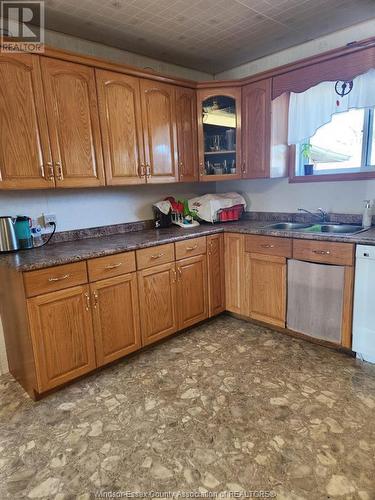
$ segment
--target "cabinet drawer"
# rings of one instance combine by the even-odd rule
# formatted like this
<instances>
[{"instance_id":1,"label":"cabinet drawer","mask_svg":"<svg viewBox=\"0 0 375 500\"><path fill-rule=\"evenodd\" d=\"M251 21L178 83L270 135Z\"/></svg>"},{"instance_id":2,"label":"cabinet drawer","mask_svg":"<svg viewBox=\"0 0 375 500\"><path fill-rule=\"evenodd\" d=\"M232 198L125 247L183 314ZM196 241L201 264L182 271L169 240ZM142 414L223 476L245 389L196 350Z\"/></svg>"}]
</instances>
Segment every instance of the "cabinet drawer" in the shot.
<instances>
[{"instance_id":1,"label":"cabinet drawer","mask_svg":"<svg viewBox=\"0 0 375 500\"><path fill-rule=\"evenodd\" d=\"M137 265L137 269L140 270L162 264L174 261L175 258L174 245L175 244L172 243L168 244L142 249L136 251Z\"/></svg>"},{"instance_id":2,"label":"cabinet drawer","mask_svg":"<svg viewBox=\"0 0 375 500\"><path fill-rule=\"evenodd\" d=\"M292 256L292 240L287 238L276 237L268 236L254 235L250 235L245 237L245 251L248 252L262 254L272 255L289 258Z\"/></svg>"},{"instance_id":3,"label":"cabinet drawer","mask_svg":"<svg viewBox=\"0 0 375 500\"><path fill-rule=\"evenodd\" d=\"M82 261L77 263L62 265L24 273L24 283L27 297L30 297L64 289L67 288L87 283L87 274L86 261Z\"/></svg>"},{"instance_id":4,"label":"cabinet drawer","mask_svg":"<svg viewBox=\"0 0 375 500\"><path fill-rule=\"evenodd\" d=\"M135 252L131 251L89 260L87 261L89 279L91 282L132 272L136 270Z\"/></svg>"},{"instance_id":5,"label":"cabinet drawer","mask_svg":"<svg viewBox=\"0 0 375 500\"><path fill-rule=\"evenodd\" d=\"M321 241L293 240L293 259L331 264L351 266L354 264L354 245L350 243L342 243Z\"/></svg>"},{"instance_id":6,"label":"cabinet drawer","mask_svg":"<svg viewBox=\"0 0 375 500\"><path fill-rule=\"evenodd\" d=\"M176 257L176 261L184 258L207 253L206 252L206 237L199 237L175 243Z\"/></svg>"}]
</instances>

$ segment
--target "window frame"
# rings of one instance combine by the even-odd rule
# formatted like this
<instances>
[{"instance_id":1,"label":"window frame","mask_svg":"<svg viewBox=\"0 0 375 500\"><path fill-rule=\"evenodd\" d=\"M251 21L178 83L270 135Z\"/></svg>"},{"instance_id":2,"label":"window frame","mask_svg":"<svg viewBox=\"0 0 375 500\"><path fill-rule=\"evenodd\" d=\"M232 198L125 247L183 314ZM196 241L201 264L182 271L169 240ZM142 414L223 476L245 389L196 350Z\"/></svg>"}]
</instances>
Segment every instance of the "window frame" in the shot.
<instances>
[{"instance_id":1,"label":"window frame","mask_svg":"<svg viewBox=\"0 0 375 500\"><path fill-rule=\"evenodd\" d=\"M364 116L362 150L361 160L362 165L356 168L338 169L332 169L329 173L325 173L310 175L302 175L297 172L297 166L300 167L297 157L298 146L295 145L289 146L289 183L308 182L320 182L331 181L354 180L359 180L375 178L375 165L370 165L372 150L372 138L374 131L374 123L375 117L374 108L367 108Z\"/></svg>"}]
</instances>

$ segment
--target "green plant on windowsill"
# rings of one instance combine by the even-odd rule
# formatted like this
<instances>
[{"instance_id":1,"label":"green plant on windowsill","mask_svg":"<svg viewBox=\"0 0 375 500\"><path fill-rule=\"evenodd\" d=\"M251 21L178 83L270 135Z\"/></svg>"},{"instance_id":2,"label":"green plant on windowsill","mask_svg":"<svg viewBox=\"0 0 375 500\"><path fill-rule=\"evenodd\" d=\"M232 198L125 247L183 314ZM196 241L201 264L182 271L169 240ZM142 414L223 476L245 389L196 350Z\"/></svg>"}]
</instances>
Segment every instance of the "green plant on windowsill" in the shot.
<instances>
[{"instance_id":1,"label":"green plant on windowsill","mask_svg":"<svg viewBox=\"0 0 375 500\"><path fill-rule=\"evenodd\" d=\"M304 159L304 175L311 175L313 174L314 164L312 160L312 145L309 143L305 143L301 145L301 153Z\"/></svg>"}]
</instances>

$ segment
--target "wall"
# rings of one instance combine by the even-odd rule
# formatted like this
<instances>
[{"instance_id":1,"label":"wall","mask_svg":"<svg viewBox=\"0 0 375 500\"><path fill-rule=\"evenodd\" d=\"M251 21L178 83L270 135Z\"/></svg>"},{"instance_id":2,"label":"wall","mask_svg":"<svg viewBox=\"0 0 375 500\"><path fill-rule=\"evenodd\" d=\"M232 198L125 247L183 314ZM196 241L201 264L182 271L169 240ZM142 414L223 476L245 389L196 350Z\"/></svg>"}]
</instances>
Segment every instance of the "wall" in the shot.
<instances>
[{"instance_id":1,"label":"wall","mask_svg":"<svg viewBox=\"0 0 375 500\"><path fill-rule=\"evenodd\" d=\"M50 30L45 30L45 42L48 46L81 54L109 60L113 62L138 67L144 69L151 69L156 72L180 78L199 81L200 80L210 80L214 78L212 74L165 62L98 43Z\"/></svg>"},{"instance_id":2,"label":"wall","mask_svg":"<svg viewBox=\"0 0 375 500\"><path fill-rule=\"evenodd\" d=\"M252 75L261 72L308 57L344 46L348 43L363 40L375 36L375 19L373 19L350 27L290 48L259 59L220 73L215 75L215 79L236 79Z\"/></svg>"},{"instance_id":3,"label":"wall","mask_svg":"<svg viewBox=\"0 0 375 500\"><path fill-rule=\"evenodd\" d=\"M298 208L314 209L320 207L330 212L343 213L362 213L364 199L375 199L375 180L361 181L333 182L306 183L300 184L289 184L288 179L282 179L262 180L254 180L232 181L217 183L217 192L237 191L243 194L248 203L247 211L254 211L296 212Z\"/></svg>"},{"instance_id":4,"label":"wall","mask_svg":"<svg viewBox=\"0 0 375 500\"><path fill-rule=\"evenodd\" d=\"M152 218L152 204L156 201L163 199L168 195L185 198L215 190L215 184L186 183L188 184L147 185L120 187L110 187L93 189L42 191L24 191L6 192L0 194L0 215L9 215L26 214L34 218L38 217L43 213L55 213L57 217L57 230L61 231L121 223Z\"/></svg>"}]
</instances>

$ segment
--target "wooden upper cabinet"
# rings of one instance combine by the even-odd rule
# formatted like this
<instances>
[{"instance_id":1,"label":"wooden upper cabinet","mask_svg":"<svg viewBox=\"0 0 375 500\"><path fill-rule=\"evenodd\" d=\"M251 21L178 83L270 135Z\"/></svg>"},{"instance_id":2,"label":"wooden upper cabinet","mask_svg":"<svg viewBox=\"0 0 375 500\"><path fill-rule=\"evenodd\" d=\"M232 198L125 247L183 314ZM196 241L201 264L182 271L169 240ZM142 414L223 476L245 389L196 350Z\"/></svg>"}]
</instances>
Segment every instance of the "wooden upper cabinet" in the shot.
<instances>
[{"instance_id":1,"label":"wooden upper cabinet","mask_svg":"<svg viewBox=\"0 0 375 500\"><path fill-rule=\"evenodd\" d=\"M94 369L96 364L91 311L89 305L89 287L85 285L54 292L28 299L28 309L31 335L35 360L39 392L45 391L69 381Z\"/></svg>"},{"instance_id":2,"label":"wooden upper cabinet","mask_svg":"<svg viewBox=\"0 0 375 500\"><path fill-rule=\"evenodd\" d=\"M242 112L243 168L243 178L266 178L270 177L270 146L271 124L271 79L267 79L244 86L242 90Z\"/></svg>"},{"instance_id":3,"label":"wooden upper cabinet","mask_svg":"<svg viewBox=\"0 0 375 500\"><path fill-rule=\"evenodd\" d=\"M225 310L225 280L224 257L224 234L215 234L207 237L207 249L208 277L209 299L209 316L211 317Z\"/></svg>"},{"instance_id":4,"label":"wooden upper cabinet","mask_svg":"<svg viewBox=\"0 0 375 500\"><path fill-rule=\"evenodd\" d=\"M107 184L112 185L121 185L145 183L145 164L143 143L139 79L119 73L101 70L96 70L96 77L98 96L100 121L102 136L104 160Z\"/></svg>"},{"instance_id":5,"label":"wooden upper cabinet","mask_svg":"<svg viewBox=\"0 0 375 500\"><path fill-rule=\"evenodd\" d=\"M176 110L177 120L179 172L180 181L185 182L191 182L198 181L199 175L197 145L197 132L196 93L193 89L183 88L176 88Z\"/></svg>"},{"instance_id":6,"label":"wooden upper cabinet","mask_svg":"<svg viewBox=\"0 0 375 500\"><path fill-rule=\"evenodd\" d=\"M97 102L94 69L83 65L50 58L42 57L41 63L47 114L57 187L93 187L105 184Z\"/></svg>"},{"instance_id":7,"label":"wooden upper cabinet","mask_svg":"<svg viewBox=\"0 0 375 500\"><path fill-rule=\"evenodd\" d=\"M40 74L39 57L31 54L0 54L0 174L0 189L19 189L46 188L54 186L53 171L51 177L51 158L47 125Z\"/></svg>"},{"instance_id":8,"label":"wooden upper cabinet","mask_svg":"<svg viewBox=\"0 0 375 500\"><path fill-rule=\"evenodd\" d=\"M108 363L139 349L141 345L140 335L137 281L136 273L131 273L99 281L90 285L92 293L92 297L96 353L98 366Z\"/></svg>"},{"instance_id":9,"label":"wooden upper cabinet","mask_svg":"<svg viewBox=\"0 0 375 500\"><path fill-rule=\"evenodd\" d=\"M197 93L198 135L199 175L201 181L211 181L235 179L241 178L241 104L241 88L227 88L200 89Z\"/></svg>"},{"instance_id":10,"label":"wooden upper cabinet","mask_svg":"<svg viewBox=\"0 0 375 500\"><path fill-rule=\"evenodd\" d=\"M146 162L147 182L152 183L178 182L177 130L175 104L175 87L170 85L150 80L140 79L141 93L142 112L144 132L144 141Z\"/></svg>"}]
</instances>

